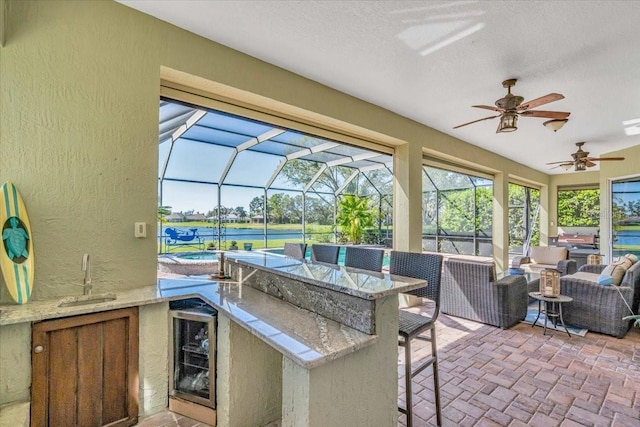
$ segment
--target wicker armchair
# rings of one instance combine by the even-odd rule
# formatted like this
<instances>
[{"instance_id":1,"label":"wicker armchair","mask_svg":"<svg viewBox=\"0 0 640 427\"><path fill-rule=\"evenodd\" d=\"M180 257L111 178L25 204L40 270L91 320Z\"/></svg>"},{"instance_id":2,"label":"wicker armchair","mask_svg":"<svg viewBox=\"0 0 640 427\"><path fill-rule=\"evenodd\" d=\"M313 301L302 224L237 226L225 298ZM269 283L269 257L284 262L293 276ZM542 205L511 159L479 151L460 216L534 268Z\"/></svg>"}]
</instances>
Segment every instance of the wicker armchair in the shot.
<instances>
[{"instance_id":1,"label":"wicker armchair","mask_svg":"<svg viewBox=\"0 0 640 427\"><path fill-rule=\"evenodd\" d=\"M561 277L561 294L571 297L574 301L566 304L563 313L565 323L570 325L621 338L625 336L631 325L631 321L623 321L622 318L631 314L625 302L637 313L640 299L640 262L637 262L627 270L620 286L603 286L578 274L569 276ZM582 265L578 273L589 273L600 274L606 265Z\"/></svg>"},{"instance_id":2,"label":"wicker armchair","mask_svg":"<svg viewBox=\"0 0 640 427\"><path fill-rule=\"evenodd\" d=\"M479 262L450 258L444 262L441 295L441 311L447 314L472 320L506 329L512 326L525 318L527 313L527 282L524 276L518 275L507 276L497 281L494 262Z\"/></svg>"},{"instance_id":3,"label":"wicker armchair","mask_svg":"<svg viewBox=\"0 0 640 427\"><path fill-rule=\"evenodd\" d=\"M568 249L564 247L534 246L529 249L529 256L518 256L514 257L511 263L511 268L520 268L525 267L530 271L537 272L545 268L553 268L558 270L563 275L576 273L577 265L575 260L568 259L569 255Z\"/></svg>"}]
</instances>

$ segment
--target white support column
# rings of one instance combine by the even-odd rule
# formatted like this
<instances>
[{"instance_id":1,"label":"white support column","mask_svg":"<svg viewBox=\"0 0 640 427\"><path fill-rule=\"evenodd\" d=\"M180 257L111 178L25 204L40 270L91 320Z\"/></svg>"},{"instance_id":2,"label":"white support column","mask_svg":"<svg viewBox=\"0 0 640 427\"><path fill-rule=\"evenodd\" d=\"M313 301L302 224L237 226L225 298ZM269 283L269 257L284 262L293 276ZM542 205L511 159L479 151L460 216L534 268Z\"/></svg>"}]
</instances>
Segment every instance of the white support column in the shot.
<instances>
[{"instance_id":1,"label":"white support column","mask_svg":"<svg viewBox=\"0 0 640 427\"><path fill-rule=\"evenodd\" d=\"M394 215L393 246L395 250L422 252L422 150L420 145L407 143L395 149L393 170L394 174Z\"/></svg>"},{"instance_id":2,"label":"white support column","mask_svg":"<svg viewBox=\"0 0 640 427\"><path fill-rule=\"evenodd\" d=\"M540 192L539 229L539 236L540 245L544 246L548 245L550 232L550 226L549 215L551 195L550 189L548 185L544 185L540 187Z\"/></svg>"},{"instance_id":3,"label":"white support column","mask_svg":"<svg viewBox=\"0 0 640 427\"><path fill-rule=\"evenodd\" d=\"M398 303L395 295L377 301L376 322L378 341L373 345L309 371L285 357L283 363L282 427L315 427L338 426L363 427L378 426L396 426L398 415L397 409L398 387L397 361Z\"/></svg>"},{"instance_id":4,"label":"white support column","mask_svg":"<svg viewBox=\"0 0 640 427\"><path fill-rule=\"evenodd\" d=\"M509 206L508 189L509 183L507 174L501 173L496 173L494 178L493 189L493 225L492 229L493 239L493 255L496 265L497 274L508 270L509 266Z\"/></svg>"},{"instance_id":5,"label":"white support column","mask_svg":"<svg viewBox=\"0 0 640 427\"><path fill-rule=\"evenodd\" d=\"M217 392L217 425L228 427L261 426L280 419L282 403L282 355L225 316L218 314L218 323Z\"/></svg>"}]
</instances>

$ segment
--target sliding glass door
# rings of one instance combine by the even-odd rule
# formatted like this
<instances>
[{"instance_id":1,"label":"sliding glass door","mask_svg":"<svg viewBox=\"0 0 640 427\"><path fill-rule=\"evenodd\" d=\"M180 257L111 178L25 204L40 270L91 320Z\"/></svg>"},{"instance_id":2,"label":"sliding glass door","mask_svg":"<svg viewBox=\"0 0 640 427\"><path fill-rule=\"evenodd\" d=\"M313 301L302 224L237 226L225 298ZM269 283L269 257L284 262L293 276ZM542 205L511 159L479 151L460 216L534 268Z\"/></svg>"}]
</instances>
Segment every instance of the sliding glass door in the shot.
<instances>
[{"instance_id":1,"label":"sliding glass door","mask_svg":"<svg viewBox=\"0 0 640 427\"><path fill-rule=\"evenodd\" d=\"M636 177L612 181L611 186L611 212L612 216L611 225L611 246L613 259L627 253L632 253L640 256L640 176Z\"/></svg>"}]
</instances>

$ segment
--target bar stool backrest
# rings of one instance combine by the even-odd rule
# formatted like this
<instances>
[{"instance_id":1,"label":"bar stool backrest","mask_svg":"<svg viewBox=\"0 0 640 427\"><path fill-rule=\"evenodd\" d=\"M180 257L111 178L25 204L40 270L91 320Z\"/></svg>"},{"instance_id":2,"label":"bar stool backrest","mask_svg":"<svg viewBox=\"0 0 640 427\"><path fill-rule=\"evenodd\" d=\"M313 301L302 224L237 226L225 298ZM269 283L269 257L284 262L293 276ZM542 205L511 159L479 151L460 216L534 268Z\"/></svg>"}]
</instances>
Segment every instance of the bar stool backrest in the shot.
<instances>
[{"instance_id":1,"label":"bar stool backrest","mask_svg":"<svg viewBox=\"0 0 640 427\"><path fill-rule=\"evenodd\" d=\"M284 248L284 255L294 258L301 259L305 258L306 249L307 245L304 243L285 243Z\"/></svg>"},{"instance_id":2,"label":"bar stool backrest","mask_svg":"<svg viewBox=\"0 0 640 427\"><path fill-rule=\"evenodd\" d=\"M435 311L432 317L435 319L439 313L440 299L440 288L443 257L437 254L430 254L396 251L391 251L389 271L392 274L422 279L427 280L427 286L406 292L413 295L430 299L435 302Z\"/></svg>"},{"instance_id":3,"label":"bar stool backrest","mask_svg":"<svg viewBox=\"0 0 640 427\"><path fill-rule=\"evenodd\" d=\"M357 268L372 271L380 272L382 268L384 253L384 249L372 248L366 248L355 246L346 246L345 253L345 266Z\"/></svg>"},{"instance_id":4,"label":"bar stool backrest","mask_svg":"<svg viewBox=\"0 0 640 427\"><path fill-rule=\"evenodd\" d=\"M337 264L340 247L335 245L327 245L315 244L311 246L311 260L314 261L332 264Z\"/></svg>"}]
</instances>

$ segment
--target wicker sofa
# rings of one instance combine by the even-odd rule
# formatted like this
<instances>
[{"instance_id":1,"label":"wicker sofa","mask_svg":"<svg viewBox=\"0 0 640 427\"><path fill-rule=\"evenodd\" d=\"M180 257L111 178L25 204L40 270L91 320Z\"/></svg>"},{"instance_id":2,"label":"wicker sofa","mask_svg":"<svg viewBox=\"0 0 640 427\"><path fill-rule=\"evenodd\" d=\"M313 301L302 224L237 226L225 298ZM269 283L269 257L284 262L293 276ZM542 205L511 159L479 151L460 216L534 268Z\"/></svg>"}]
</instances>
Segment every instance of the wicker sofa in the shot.
<instances>
[{"instance_id":1,"label":"wicker sofa","mask_svg":"<svg viewBox=\"0 0 640 427\"><path fill-rule=\"evenodd\" d=\"M446 314L476 321L506 329L525 318L527 311L527 283L525 278L520 275L507 276L497 281L494 262L483 262L449 258L443 264L443 272L441 286L441 311Z\"/></svg>"},{"instance_id":2,"label":"wicker sofa","mask_svg":"<svg viewBox=\"0 0 640 427\"><path fill-rule=\"evenodd\" d=\"M575 260L568 259L569 255L569 250L565 247L543 246L532 246L529 250L529 256L518 256L514 257L511 263L511 268L524 268L532 272L539 272L543 269L547 268L556 269L563 275L572 274L576 272L576 264Z\"/></svg>"},{"instance_id":3,"label":"wicker sofa","mask_svg":"<svg viewBox=\"0 0 640 427\"><path fill-rule=\"evenodd\" d=\"M625 272L620 286L602 286L597 283L597 277L604 269L606 265L583 265L576 274L561 277L561 294L573 298L573 302L565 304L563 311L564 320L566 324L621 338L625 336L631 325L631 321L623 321L622 317L632 314L622 299L622 296L637 314L640 300L640 262L636 262Z\"/></svg>"}]
</instances>

